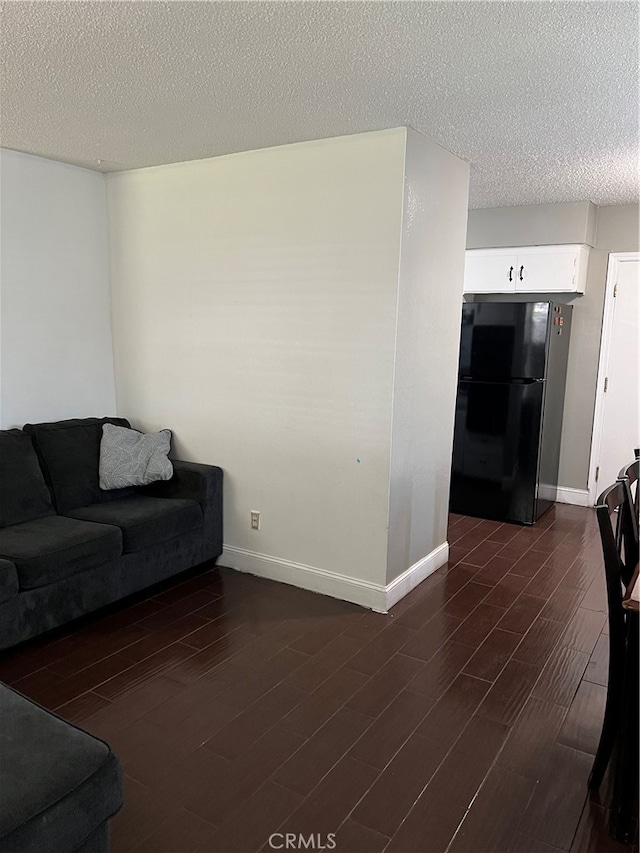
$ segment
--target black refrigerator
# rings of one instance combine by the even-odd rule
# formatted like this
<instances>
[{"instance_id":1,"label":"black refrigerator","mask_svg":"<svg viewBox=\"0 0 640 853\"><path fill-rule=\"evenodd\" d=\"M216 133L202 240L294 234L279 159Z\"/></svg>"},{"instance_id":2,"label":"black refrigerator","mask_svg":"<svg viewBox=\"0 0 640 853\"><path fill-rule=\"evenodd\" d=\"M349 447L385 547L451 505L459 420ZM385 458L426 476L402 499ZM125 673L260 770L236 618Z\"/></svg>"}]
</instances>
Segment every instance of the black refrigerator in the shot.
<instances>
[{"instance_id":1,"label":"black refrigerator","mask_svg":"<svg viewBox=\"0 0 640 853\"><path fill-rule=\"evenodd\" d=\"M546 302L478 302L463 305L458 384L455 419L450 507L452 512L484 518L532 525L553 503L558 483L558 470L572 306Z\"/></svg>"}]
</instances>

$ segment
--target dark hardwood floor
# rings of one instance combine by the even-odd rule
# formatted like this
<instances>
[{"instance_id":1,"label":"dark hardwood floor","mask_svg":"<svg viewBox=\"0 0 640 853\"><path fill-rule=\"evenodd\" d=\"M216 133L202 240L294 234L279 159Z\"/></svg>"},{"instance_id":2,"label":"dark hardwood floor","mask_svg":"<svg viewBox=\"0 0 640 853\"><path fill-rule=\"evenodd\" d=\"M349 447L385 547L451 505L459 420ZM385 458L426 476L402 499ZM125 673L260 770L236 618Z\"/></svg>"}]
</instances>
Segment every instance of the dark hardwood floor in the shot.
<instances>
[{"instance_id":1,"label":"dark hardwood floor","mask_svg":"<svg viewBox=\"0 0 640 853\"><path fill-rule=\"evenodd\" d=\"M39 703L112 743L125 770L125 807L112 824L112 852L269 851L286 840L271 833L314 834L315 850L334 832L337 853L434 853L638 851L610 840L606 832L609 780L596 798L588 799L586 785L601 726L607 670L606 605L600 545L593 510L557 505L532 529L453 515L449 527L450 561L384 616L343 602L221 568L195 575L82 621L65 632L30 643L6 655L0 664L0 678Z\"/></svg>"}]
</instances>

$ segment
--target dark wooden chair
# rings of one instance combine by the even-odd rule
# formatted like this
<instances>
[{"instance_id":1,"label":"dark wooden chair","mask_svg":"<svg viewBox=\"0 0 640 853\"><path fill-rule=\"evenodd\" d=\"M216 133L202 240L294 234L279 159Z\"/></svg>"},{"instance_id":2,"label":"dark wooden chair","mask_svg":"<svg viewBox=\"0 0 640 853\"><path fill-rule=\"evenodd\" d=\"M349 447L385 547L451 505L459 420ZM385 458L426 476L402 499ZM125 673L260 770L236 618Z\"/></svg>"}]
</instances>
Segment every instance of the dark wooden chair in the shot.
<instances>
[{"instance_id":1,"label":"dark wooden chair","mask_svg":"<svg viewBox=\"0 0 640 853\"><path fill-rule=\"evenodd\" d=\"M622 601L626 586L623 579L633 571L633 566L628 569L624 557L623 510L627 501L627 495L624 483L618 482L605 490L597 499L596 512L600 533L604 562L608 610L609 638L609 669L605 712L601 735L589 781L590 789L595 790L600 786L613 750L621 708L625 653L626 619Z\"/></svg>"},{"instance_id":2,"label":"dark wooden chair","mask_svg":"<svg viewBox=\"0 0 640 853\"><path fill-rule=\"evenodd\" d=\"M636 449L634 462L624 467L618 474L618 481L623 483L625 487L626 499L625 505L621 508L622 518L625 561L625 567L633 569L638 562L639 554L638 535L639 531L640 501L639 475L640 467L640 449ZM624 582L628 584L629 577L623 577Z\"/></svg>"},{"instance_id":3,"label":"dark wooden chair","mask_svg":"<svg viewBox=\"0 0 640 853\"><path fill-rule=\"evenodd\" d=\"M621 604L636 563L626 544L625 525L626 513L629 509L629 482L619 481L607 489L597 498L596 511L603 553L608 607L609 642L609 668L605 711L601 735L589 781L589 789L594 790L599 788L616 745L625 753L617 758L614 782L614 803L611 816L612 833L620 840L627 840L629 829L628 815L636 795L632 788L637 789L637 647L637 614L630 614ZM636 731L633 736L634 718Z\"/></svg>"}]
</instances>

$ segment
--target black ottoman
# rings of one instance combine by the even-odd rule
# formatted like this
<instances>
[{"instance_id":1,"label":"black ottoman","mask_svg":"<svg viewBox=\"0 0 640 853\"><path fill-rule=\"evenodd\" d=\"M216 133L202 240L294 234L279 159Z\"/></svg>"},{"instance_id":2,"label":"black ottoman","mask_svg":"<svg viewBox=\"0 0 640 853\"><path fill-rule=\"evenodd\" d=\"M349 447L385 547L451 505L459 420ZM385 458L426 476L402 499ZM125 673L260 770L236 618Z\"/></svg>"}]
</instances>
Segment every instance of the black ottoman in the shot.
<instances>
[{"instance_id":1,"label":"black ottoman","mask_svg":"<svg viewBox=\"0 0 640 853\"><path fill-rule=\"evenodd\" d=\"M122 772L118 759L107 744L47 711L4 685L0 683L0 853L107 853L109 847L107 822L122 806Z\"/></svg>"}]
</instances>

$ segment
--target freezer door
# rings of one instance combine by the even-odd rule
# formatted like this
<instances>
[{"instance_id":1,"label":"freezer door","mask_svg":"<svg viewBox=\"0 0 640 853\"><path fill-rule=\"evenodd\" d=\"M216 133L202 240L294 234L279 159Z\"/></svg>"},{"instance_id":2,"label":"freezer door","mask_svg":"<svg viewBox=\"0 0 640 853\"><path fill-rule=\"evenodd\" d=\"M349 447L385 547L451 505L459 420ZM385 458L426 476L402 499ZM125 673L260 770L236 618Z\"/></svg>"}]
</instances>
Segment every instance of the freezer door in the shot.
<instances>
[{"instance_id":1,"label":"freezer door","mask_svg":"<svg viewBox=\"0 0 640 853\"><path fill-rule=\"evenodd\" d=\"M549 324L552 302L477 302L463 305L460 352L459 378L470 378L488 380L531 379L544 378Z\"/></svg>"},{"instance_id":2,"label":"freezer door","mask_svg":"<svg viewBox=\"0 0 640 853\"><path fill-rule=\"evenodd\" d=\"M450 508L454 512L484 518L532 524L536 519L537 477L541 419L545 383L541 380L525 384L460 381L456 408Z\"/></svg>"}]
</instances>

